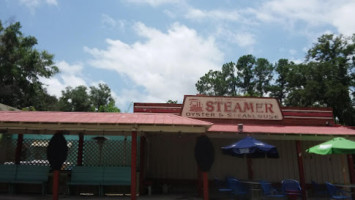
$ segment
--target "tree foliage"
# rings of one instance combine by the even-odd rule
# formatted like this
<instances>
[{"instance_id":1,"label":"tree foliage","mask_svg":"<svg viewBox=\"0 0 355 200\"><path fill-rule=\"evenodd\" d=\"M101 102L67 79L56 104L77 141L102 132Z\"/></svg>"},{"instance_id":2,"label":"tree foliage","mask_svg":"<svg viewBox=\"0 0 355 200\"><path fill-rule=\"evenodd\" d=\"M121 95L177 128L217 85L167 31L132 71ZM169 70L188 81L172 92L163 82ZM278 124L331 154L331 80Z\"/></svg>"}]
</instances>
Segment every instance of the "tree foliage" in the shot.
<instances>
[{"instance_id":1,"label":"tree foliage","mask_svg":"<svg viewBox=\"0 0 355 200\"><path fill-rule=\"evenodd\" d=\"M79 86L75 88L73 88L69 86L63 91L62 90L62 95L59 100L59 109L62 111L93 111L92 108L89 96L87 92L87 87L85 86Z\"/></svg>"},{"instance_id":2,"label":"tree foliage","mask_svg":"<svg viewBox=\"0 0 355 200\"><path fill-rule=\"evenodd\" d=\"M220 96L226 94L227 88L226 82L225 79L220 71L216 71L210 70L210 71L200 78L200 79L195 85L198 91L202 94L214 96Z\"/></svg>"},{"instance_id":3,"label":"tree foliage","mask_svg":"<svg viewBox=\"0 0 355 200\"><path fill-rule=\"evenodd\" d=\"M273 66L267 59L263 58L258 58L256 61L256 65L254 69L254 74L255 74L254 78L255 84L256 95L260 97L264 96L269 91L271 86L270 84L271 78L272 80Z\"/></svg>"},{"instance_id":4,"label":"tree foliage","mask_svg":"<svg viewBox=\"0 0 355 200\"><path fill-rule=\"evenodd\" d=\"M275 64L274 69L274 75L277 77L275 81L275 84L270 85L269 90L270 88L270 96L278 99L280 103L284 105L284 102L286 98L288 93L288 89L287 88L289 87L288 82L288 76L290 72L292 67L292 66L296 64L292 62L287 59L279 59L277 63Z\"/></svg>"},{"instance_id":5,"label":"tree foliage","mask_svg":"<svg viewBox=\"0 0 355 200\"><path fill-rule=\"evenodd\" d=\"M111 90L108 86L108 85L100 83L97 88L95 86L91 86L90 89L90 100L94 111L99 111L103 112L104 111L106 106L108 106L112 101L114 106L114 100L112 96L111 95Z\"/></svg>"},{"instance_id":6,"label":"tree foliage","mask_svg":"<svg viewBox=\"0 0 355 200\"><path fill-rule=\"evenodd\" d=\"M195 86L199 93L201 94L217 96L227 96L248 95L265 96L269 89L272 76L273 65L269 61L264 58L260 58L256 59L253 55L246 55L239 58L236 64L232 62L227 63L223 65L221 71L216 70L216 71L211 70L202 77L198 81Z\"/></svg>"},{"instance_id":7,"label":"tree foliage","mask_svg":"<svg viewBox=\"0 0 355 200\"><path fill-rule=\"evenodd\" d=\"M91 86L89 90L86 86L79 86L75 88L69 87L62 91L62 95L59 100L59 108L61 111L65 111L96 112L120 112L120 110L115 106L115 102L111 94L110 88L105 84L99 84L98 87Z\"/></svg>"},{"instance_id":8,"label":"tree foliage","mask_svg":"<svg viewBox=\"0 0 355 200\"><path fill-rule=\"evenodd\" d=\"M0 102L7 105L29 111L40 110L84 111L109 112L119 112L120 110L115 106L115 102L111 95L111 89L105 84L101 84L97 87L90 87L89 89L85 86L80 86L75 88L67 87L63 92L58 102L57 97L48 94L39 78L49 78L60 71L54 64L53 60L54 56L45 51L40 52L34 48L37 43L37 39L32 36L24 36L21 31L21 26L19 22L14 23L4 28L0 20Z\"/></svg>"},{"instance_id":9,"label":"tree foliage","mask_svg":"<svg viewBox=\"0 0 355 200\"><path fill-rule=\"evenodd\" d=\"M255 57L251 55L244 55L238 59L236 67L237 69L237 77L238 75L237 86L240 88L241 92L247 95L254 96L255 92L255 85L254 76L253 72L255 67L256 61Z\"/></svg>"},{"instance_id":10,"label":"tree foliage","mask_svg":"<svg viewBox=\"0 0 355 200\"><path fill-rule=\"evenodd\" d=\"M24 36L20 30L21 26L19 22L14 23L4 28L0 20L0 102L17 108L34 107L38 110L45 110L56 109L51 106L56 102L56 98L48 94L40 81L40 77L48 78L59 72L59 70L54 64L53 59L53 55L45 51L40 52L33 47L37 44L37 38L30 36Z\"/></svg>"},{"instance_id":11,"label":"tree foliage","mask_svg":"<svg viewBox=\"0 0 355 200\"><path fill-rule=\"evenodd\" d=\"M308 51L306 58L307 63L313 71L312 77L317 84L320 90L319 96L315 99L320 102L322 105L331 107L334 109L334 113L338 118L340 123L350 124L355 125L355 119L354 108L352 103L354 100L354 96L352 91L354 87L353 83L354 79L355 55L355 34L351 37L346 37L342 35L337 36L332 34L327 34L318 38L318 42Z\"/></svg>"},{"instance_id":12,"label":"tree foliage","mask_svg":"<svg viewBox=\"0 0 355 200\"><path fill-rule=\"evenodd\" d=\"M165 103L172 104L177 104L179 102L176 100L169 100Z\"/></svg>"},{"instance_id":13,"label":"tree foliage","mask_svg":"<svg viewBox=\"0 0 355 200\"><path fill-rule=\"evenodd\" d=\"M224 64L221 70L210 71L202 77L196 84L196 88L199 93L208 95L223 96L248 95L249 96L269 96L277 98L283 106L291 106L310 107L308 106L333 107L334 115L338 120L340 124L355 125L355 42L355 34L351 37L346 37L342 35L337 36L330 34L326 34L321 36L315 44L308 51L303 63L297 64L286 59L279 59L275 64L271 64L266 58L256 58L252 55L245 55L240 57L235 65L233 62Z\"/></svg>"}]
</instances>

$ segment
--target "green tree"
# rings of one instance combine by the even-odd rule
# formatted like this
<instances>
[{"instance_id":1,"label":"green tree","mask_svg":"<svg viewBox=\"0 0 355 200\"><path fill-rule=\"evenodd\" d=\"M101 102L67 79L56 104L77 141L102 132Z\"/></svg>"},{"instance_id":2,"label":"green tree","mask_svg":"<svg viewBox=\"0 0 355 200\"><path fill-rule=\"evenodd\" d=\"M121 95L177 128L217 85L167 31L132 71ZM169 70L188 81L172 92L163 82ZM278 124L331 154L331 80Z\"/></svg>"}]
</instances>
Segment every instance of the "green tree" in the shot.
<instances>
[{"instance_id":1,"label":"green tree","mask_svg":"<svg viewBox=\"0 0 355 200\"><path fill-rule=\"evenodd\" d=\"M179 102L176 100L168 100L167 103L170 104L177 104Z\"/></svg>"},{"instance_id":2,"label":"green tree","mask_svg":"<svg viewBox=\"0 0 355 200\"><path fill-rule=\"evenodd\" d=\"M210 71L203 76L202 76L195 85L198 92L201 94L209 95L214 96L222 96L226 94L228 90L228 85L221 71L217 71L209 70Z\"/></svg>"},{"instance_id":3,"label":"green tree","mask_svg":"<svg viewBox=\"0 0 355 200\"><path fill-rule=\"evenodd\" d=\"M226 92L224 95L231 96L237 96L237 84L239 80L236 73L236 64L232 62L228 62L230 63L223 64L221 74L221 79L224 79L225 82L224 83L227 88Z\"/></svg>"},{"instance_id":4,"label":"green tree","mask_svg":"<svg viewBox=\"0 0 355 200\"><path fill-rule=\"evenodd\" d=\"M104 84L100 83L97 88L93 86L90 87L90 99L93 107L92 110L100 112L120 112L120 109L115 106L115 101L113 97L112 98L111 90L107 84Z\"/></svg>"},{"instance_id":5,"label":"green tree","mask_svg":"<svg viewBox=\"0 0 355 200\"><path fill-rule=\"evenodd\" d=\"M279 59L277 63L275 64L274 69L275 73L275 77L277 77L274 84L270 86L270 96L278 99L281 104L284 105L284 101L287 96L288 92L288 75L290 71L295 63L292 62L287 59Z\"/></svg>"},{"instance_id":6,"label":"green tree","mask_svg":"<svg viewBox=\"0 0 355 200\"><path fill-rule=\"evenodd\" d=\"M121 112L119 108L115 106L115 102L112 98L111 102L110 100L107 105L101 105L99 108L98 112Z\"/></svg>"},{"instance_id":7,"label":"green tree","mask_svg":"<svg viewBox=\"0 0 355 200\"><path fill-rule=\"evenodd\" d=\"M332 107L335 116L341 124L351 125L355 125L354 107L353 109L351 92L355 59L355 50L354 35L352 38L343 36L341 35L337 36L330 34L322 35L314 45L308 52L306 58L306 62L298 65L294 66L288 76L289 92L286 102L286 104L295 106L319 106Z\"/></svg>"},{"instance_id":8,"label":"green tree","mask_svg":"<svg viewBox=\"0 0 355 200\"><path fill-rule=\"evenodd\" d=\"M98 87L91 86L89 90L86 86L79 86L75 88L69 87L66 88L65 91L62 91L62 95L59 100L59 109L62 111L66 111L97 112L120 112L120 109L115 106L115 102L111 94L111 89L105 84L99 84Z\"/></svg>"},{"instance_id":9,"label":"green tree","mask_svg":"<svg viewBox=\"0 0 355 200\"><path fill-rule=\"evenodd\" d=\"M34 47L37 43L37 38L30 36L24 36L20 30L21 26L19 22L14 23L4 28L0 20L0 102L18 108L33 107L37 110L46 110L52 108L51 103L56 102L55 97L48 95L47 91L43 88L43 84L39 80L40 77L49 78L60 71L58 69L53 62L53 55L45 51L39 52Z\"/></svg>"},{"instance_id":10,"label":"green tree","mask_svg":"<svg viewBox=\"0 0 355 200\"><path fill-rule=\"evenodd\" d=\"M241 92L245 94L243 95L248 95L253 96L255 93L255 82L253 78L254 76L254 70L256 62L256 58L252 55L248 54L250 55L245 55L241 57L238 59L236 67L238 71L237 72L238 80L237 85L241 90Z\"/></svg>"},{"instance_id":11,"label":"green tree","mask_svg":"<svg viewBox=\"0 0 355 200\"><path fill-rule=\"evenodd\" d=\"M92 104L93 108L91 108L95 111L97 111L101 108L100 107L108 105L112 100L114 105L114 100L111 95L111 90L108 86L107 84L103 84L101 83L97 86L99 87L91 86L90 89L90 100Z\"/></svg>"},{"instance_id":12,"label":"green tree","mask_svg":"<svg viewBox=\"0 0 355 200\"><path fill-rule=\"evenodd\" d=\"M313 61L319 64L319 68L325 69L328 74L324 77L327 88L321 100L323 100L326 105L333 108L335 116L338 118L340 123L351 125L355 125L355 120L354 109L352 106L351 94L352 82L354 74L355 60L355 33L352 37L348 37L341 35L326 34L318 38L318 42L309 50L306 59L309 61Z\"/></svg>"},{"instance_id":13,"label":"green tree","mask_svg":"<svg viewBox=\"0 0 355 200\"><path fill-rule=\"evenodd\" d=\"M70 87L66 87L65 91L62 91L62 95L59 99L59 109L62 111L66 111L70 112L77 111L84 112L93 111L90 100L90 98L87 92L87 87L85 86L79 86L75 88L73 88L69 86Z\"/></svg>"},{"instance_id":14,"label":"green tree","mask_svg":"<svg viewBox=\"0 0 355 200\"><path fill-rule=\"evenodd\" d=\"M258 58L256 61L256 63L253 74L254 74L255 84L256 88L256 93L259 97L263 97L269 90L270 92L270 81L271 81L274 68L273 66L267 59L263 58Z\"/></svg>"},{"instance_id":15,"label":"green tree","mask_svg":"<svg viewBox=\"0 0 355 200\"><path fill-rule=\"evenodd\" d=\"M262 96L269 91L270 83L272 76L273 66L266 59L262 58L257 59L251 55L246 55L239 58L237 64L231 62L223 64L223 65L220 71L218 70L215 71L211 70L199 79L197 83L195 84L197 91L201 94L216 96L237 96L238 94L249 95L253 96L256 95Z\"/></svg>"}]
</instances>

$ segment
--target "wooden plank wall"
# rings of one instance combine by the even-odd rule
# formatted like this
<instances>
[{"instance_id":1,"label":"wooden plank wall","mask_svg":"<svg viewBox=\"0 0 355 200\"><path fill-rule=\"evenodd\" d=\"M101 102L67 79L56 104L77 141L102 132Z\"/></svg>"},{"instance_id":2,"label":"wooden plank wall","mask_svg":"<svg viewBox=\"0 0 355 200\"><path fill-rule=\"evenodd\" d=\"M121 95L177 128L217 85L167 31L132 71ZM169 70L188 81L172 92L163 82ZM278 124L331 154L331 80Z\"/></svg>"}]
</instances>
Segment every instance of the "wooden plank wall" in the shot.
<instances>
[{"instance_id":1,"label":"wooden plank wall","mask_svg":"<svg viewBox=\"0 0 355 200\"><path fill-rule=\"evenodd\" d=\"M197 167L194 156L194 147L197 135L180 135L152 134L147 137L146 177L151 179L172 180L196 180L197 176ZM254 176L254 180L259 180L263 179L278 183L284 179L295 179L299 180L296 145L295 141L287 140L266 140L267 143L274 145L278 148L280 155L279 159L264 158L260 159L252 159ZM328 181L336 183L343 183L345 175L345 181L349 182L346 157L342 155L323 156L310 154L303 152L306 183L310 184L312 180L321 183ZM215 148L215 161L209 174L209 179L213 180L214 177L223 178L227 176L233 176L240 179L248 179L247 166L246 158L238 158L222 154L219 148L237 141L234 139L212 138L211 140ZM302 150L319 143L319 141L302 141ZM343 174L342 167L344 163L346 173Z\"/></svg>"}]
</instances>

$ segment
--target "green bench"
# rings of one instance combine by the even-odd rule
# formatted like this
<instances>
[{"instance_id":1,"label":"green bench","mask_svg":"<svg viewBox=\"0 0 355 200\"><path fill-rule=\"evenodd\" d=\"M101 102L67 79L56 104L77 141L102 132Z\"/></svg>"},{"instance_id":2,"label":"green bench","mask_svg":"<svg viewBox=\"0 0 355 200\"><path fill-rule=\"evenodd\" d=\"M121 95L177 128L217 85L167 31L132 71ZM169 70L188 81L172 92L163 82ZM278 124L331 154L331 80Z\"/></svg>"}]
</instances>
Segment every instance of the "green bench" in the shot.
<instances>
[{"instance_id":1,"label":"green bench","mask_svg":"<svg viewBox=\"0 0 355 200\"><path fill-rule=\"evenodd\" d=\"M16 165L0 165L0 183L5 183L10 184L15 180L16 176ZM10 191L12 187L10 185L9 190Z\"/></svg>"},{"instance_id":2,"label":"green bench","mask_svg":"<svg viewBox=\"0 0 355 200\"><path fill-rule=\"evenodd\" d=\"M104 193L104 186L112 186L116 185L127 186L131 185L131 167L97 167L81 166L77 166L72 169L71 174L71 179L68 183L69 186L78 185L88 185L99 186L99 196L102 196ZM68 187L69 193L70 195L70 187Z\"/></svg>"},{"instance_id":3,"label":"green bench","mask_svg":"<svg viewBox=\"0 0 355 200\"><path fill-rule=\"evenodd\" d=\"M44 195L46 192L46 184L48 180L48 175L50 167L49 166L45 166L23 165L0 165L0 182L9 184L9 189L10 193L14 193L14 185L17 184L40 184L42 187L42 194Z\"/></svg>"}]
</instances>

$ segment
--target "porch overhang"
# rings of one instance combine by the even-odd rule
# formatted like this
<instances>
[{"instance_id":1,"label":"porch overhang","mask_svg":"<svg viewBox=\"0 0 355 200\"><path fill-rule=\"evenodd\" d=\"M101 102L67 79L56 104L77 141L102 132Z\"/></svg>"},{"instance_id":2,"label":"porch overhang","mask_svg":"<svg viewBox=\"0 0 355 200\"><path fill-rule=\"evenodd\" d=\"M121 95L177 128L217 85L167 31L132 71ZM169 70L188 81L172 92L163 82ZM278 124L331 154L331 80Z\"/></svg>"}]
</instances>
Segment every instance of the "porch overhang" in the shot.
<instances>
[{"instance_id":1,"label":"porch overhang","mask_svg":"<svg viewBox=\"0 0 355 200\"><path fill-rule=\"evenodd\" d=\"M267 125L245 124L241 125L233 124L214 124L208 129L208 134L212 137L225 137L223 138L251 135L260 139L262 138L280 140L322 140L331 138L335 136L339 136L351 138L355 139L355 131L354 127L336 126L314 126L284 125ZM242 126L242 131L238 131L238 126Z\"/></svg>"},{"instance_id":2,"label":"porch overhang","mask_svg":"<svg viewBox=\"0 0 355 200\"><path fill-rule=\"evenodd\" d=\"M206 122L200 120L192 119L171 114L132 113L104 113L82 112L48 112L0 111L0 131L9 133L20 134L52 134L59 130L64 130L72 134L84 133L90 135L130 135L132 131L141 132L155 132L178 133L205 133L212 123Z\"/></svg>"}]
</instances>

